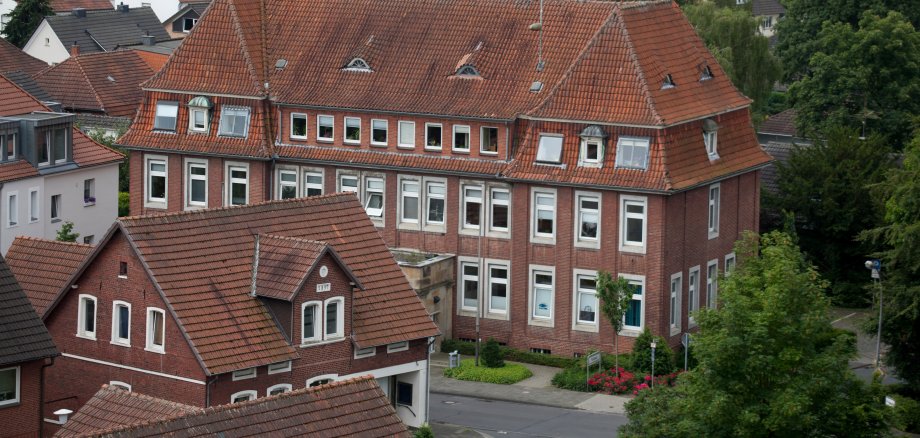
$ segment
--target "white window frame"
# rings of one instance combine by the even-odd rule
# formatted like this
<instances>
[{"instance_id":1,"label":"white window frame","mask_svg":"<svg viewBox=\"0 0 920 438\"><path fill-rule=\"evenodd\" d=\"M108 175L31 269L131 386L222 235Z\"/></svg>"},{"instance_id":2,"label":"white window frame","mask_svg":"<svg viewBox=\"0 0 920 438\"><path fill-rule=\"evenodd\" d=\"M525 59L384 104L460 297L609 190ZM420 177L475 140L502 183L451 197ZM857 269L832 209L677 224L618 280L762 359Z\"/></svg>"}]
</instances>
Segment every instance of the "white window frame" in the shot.
<instances>
[{"instance_id":1,"label":"white window frame","mask_svg":"<svg viewBox=\"0 0 920 438\"><path fill-rule=\"evenodd\" d=\"M167 156L161 155L144 155L144 192L145 207L154 208L166 208L168 204L169 190L169 161ZM164 194L163 198L153 198L151 194L152 177L164 177ZM153 162L162 162L164 169L162 172L157 171L155 172L150 169Z\"/></svg>"},{"instance_id":2,"label":"white window frame","mask_svg":"<svg viewBox=\"0 0 920 438\"><path fill-rule=\"evenodd\" d=\"M557 279L555 271L555 266L541 265L530 265L528 273L529 283L529 313L528 323L531 325L550 327L554 327L555 305L555 300L557 283ZM536 315L536 293L537 289L536 282L536 274L549 275L551 278L551 296L549 310L549 316L540 316Z\"/></svg>"},{"instance_id":3,"label":"white window frame","mask_svg":"<svg viewBox=\"0 0 920 438\"><path fill-rule=\"evenodd\" d=\"M701 269L700 265L696 265L688 270L688 326L691 328L696 326L696 322L694 318L693 314L699 310L700 302L700 279Z\"/></svg>"},{"instance_id":4,"label":"white window frame","mask_svg":"<svg viewBox=\"0 0 920 438\"><path fill-rule=\"evenodd\" d=\"M443 178L426 178L422 178L423 186L423 207L422 211L424 227L425 231L446 232L446 226L448 210L447 209L448 205L447 200L448 186L447 179ZM430 221L431 199L441 199L443 208L441 222L434 222ZM430 185L440 185L443 189L442 194L433 194L430 190Z\"/></svg>"},{"instance_id":5,"label":"white window frame","mask_svg":"<svg viewBox=\"0 0 920 438\"><path fill-rule=\"evenodd\" d=\"M78 324L76 336L82 338L92 340L96 340L96 335L98 331L99 310L97 297L87 294L79 294L78 299ZM85 330L85 316L86 309L84 303L89 301L93 302L94 311L93 320L93 330L91 331Z\"/></svg>"},{"instance_id":6,"label":"white window frame","mask_svg":"<svg viewBox=\"0 0 920 438\"><path fill-rule=\"evenodd\" d=\"M40 213L40 208L41 200L40 191L38 187L33 187L29 189L29 223L34 223L39 222L41 218Z\"/></svg>"},{"instance_id":7,"label":"white window frame","mask_svg":"<svg viewBox=\"0 0 920 438\"><path fill-rule=\"evenodd\" d=\"M270 364L267 367L267 374L271 375L272 374L280 374L278 373L288 372L292 370L292 361L289 360L287 361Z\"/></svg>"},{"instance_id":8,"label":"white window frame","mask_svg":"<svg viewBox=\"0 0 920 438\"><path fill-rule=\"evenodd\" d=\"M324 313L325 308L322 301L316 300L308 301L301 304L299 323L300 323L301 345L304 345L317 342L322 340L324 331L323 323ZM303 326L304 322L304 312L306 308L314 305L316 308L313 319L314 333L313 337L305 337Z\"/></svg>"},{"instance_id":9,"label":"white window frame","mask_svg":"<svg viewBox=\"0 0 920 438\"><path fill-rule=\"evenodd\" d=\"M184 165L185 187L186 209L206 208L208 205L209 192L208 194L208 177L209 171L208 160L204 159L198 159L186 158ZM203 202L192 200L192 183L196 180L204 181L205 186L204 191L205 198ZM191 172L192 167L204 168L206 175L193 175Z\"/></svg>"},{"instance_id":10,"label":"white window frame","mask_svg":"<svg viewBox=\"0 0 920 438\"><path fill-rule=\"evenodd\" d=\"M248 132L252 117L252 111L250 107L243 106L221 105L218 133L219 136L237 138L248 138ZM229 133L224 131L224 116L228 114L228 112L236 112L234 111L245 112L245 122L242 134L234 134L232 128ZM231 117L239 117L239 114Z\"/></svg>"},{"instance_id":11,"label":"white window frame","mask_svg":"<svg viewBox=\"0 0 920 438\"><path fill-rule=\"evenodd\" d=\"M302 167L301 169L303 180L303 185L301 193L304 196L322 196L325 192L325 170L322 168L318 168ZM318 185L309 182L309 176L319 176L320 180ZM319 189L320 193L317 195L309 195L309 189Z\"/></svg>"},{"instance_id":12,"label":"white window frame","mask_svg":"<svg viewBox=\"0 0 920 438\"><path fill-rule=\"evenodd\" d=\"M577 247L599 249L600 247L602 226L601 222L603 217L602 204L603 197L601 192L576 191L574 196L575 204L574 231L574 245ZM581 236L583 217L585 213L591 214L592 213L596 214L596 236L593 238ZM582 200L587 200L593 198L597 203L597 210L586 209L582 209Z\"/></svg>"},{"instance_id":13,"label":"white window frame","mask_svg":"<svg viewBox=\"0 0 920 438\"><path fill-rule=\"evenodd\" d=\"M461 234L474 235L480 235L483 226L486 219L486 186L481 182L461 182L460 187L460 204L459 208L460 216L458 222ZM466 189L479 190L480 194L479 198L469 197L469 201L474 201L478 198L480 211L478 225L470 224L466 223L467 213L467 207L468 199Z\"/></svg>"},{"instance_id":14,"label":"white window frame","mask_svg":"<svg viewBox=\"0 0 920 438\"><path fill-rule=\"evenodd\" d=\"M128 392L132 392L132 385L129 384L125 382L113 380L109 382L109 386L113 386L118 387Z\"/></svg>"},{"instance_id":15,"label":"white window frame","mask_svg":"<svg viewBox=\"0 0 920 438\"><path fill-rule=\"evenodd\" d=\"M425 188L422 178L399 175L398 178L398 187L399 191L398 196L399 202L397 206L399 222L400 225L408 225L408 227L400 227L402 228L417 229L419 224L421 223L423 192ZM408 184L415 184L417 188L415 195L416 213L418 217L414 218L409 218L405 217L405 207L408 196L412 192L407 192L404 187Z\"/></svg>"},{"instance_id":16,"label":"white window frame","mask_svg":"<svg viewBox=\"0 0 920 438\"><path fill-rule=\"evenodd\" d=\"M361 195L361 179L360 174L338 170L337 169L336 182L336 192L347 192L354 193L358 196L359 202L361 202L363 207L363 198ZM355 179L355 185L353 191L351 188L347 189L344 188L343 179Z\"/></svg>"},{"instance_id":17,"label":"white window frame","mask_svg":"<svg viewBox=\"0 0 920 438\"><path fill-rule=\"evenodd\" d=\"M131 323L132 309L131 304L125 301L115 300L112 306L112 317L111 344L121 346L130 347L131 343ZM122 306L126 307L128 311L128 323L127 325L128 331L126 339L118 336L118 329L121 321L119 315L118 308Z\"/></svg>"},{"instance_id":18,"label":"white window frame","mask_svg":"<svg viewBox=\"0 0 920 438\"><path fill-rule=\"evenodd\" d=\"M178 117L179 101L173 101L163 100L157 102L155 106L154 123L153 129L156 131L167 132L175 132L177 127ZM173 118L172 128L162 127L157 127L157 119L162 118ZM161 110L162 105L164 113L170 106L172 109L172 117L160 116Z\"/></svg>"},{"instance_id":19,"label":"white window frame","mask_svg":"<svg viewBox=\"0 0 920 438\"><path fill-rule=\"evenodd\" d=\"M384 119L371 119L370 145L388 147L389 137L388 120ZM375 124L383 122L383 130L386 136L386 140L383 142L379 142L374 140L374 132L376 129Z\"/></svg>"},{"instance_id":20,"label":"white window frame","mask_svg":"<svg viewBox=\"0 0 920 438\"><path fill-rule=\"evenodd\" d=\"M646 295L648 294L646 278L642 275L620 273L618 276L627 280L632 285L638 283L641 287L642 293L638 295L640 303L640 326L630 326L625 324L626 316L626 312L624 312L624 322L623 329L620 334L624 336L639 336L644 329L646 321ZM633 294L631 300L637 299L637 294Z\"/></svg>"},{"instance_id":21,"label":"white window frame","mask_svg":"<svg viewBox=\"0 0 920 438\"><path fill-rule=\"evenodd\" d=\"M471 150L472 137L471 136L471 127L468 125L452 125L452 151L454 152L469 153ZM462 148L457 146L456 138L458 130L466 129L467 141L466 148Z\"/></svg>"},{"instance_id":22,"label":"white window frame","mask_svg":"<svg viewBox=\"0 0 920 438\"><path fill-rule=\"evenodd\" d=\"M502 319L507 319L510 311L511 301L511 270L510 261L486 259L484 265L486 266L485 277L485 281L488 294L488 300L485 307L485 311L487 315L498 316ZM497 308L493 309L492 304L492 288L493 284L503 284L505 287L505 308L501 309ZM504 269L507 277L503 279L497 278L493 278L492 273L492 268Z\"/></svg>"},{"instance_id":23,"label":"white window frame","mask_svg":"<svg viewBox=\"0 0 920 438\"><path fill-rule=\"evenodd\" d=\"M409 121L399 120L398 123L398 130L397 147L401 149L415 149L416 136L415 127L416 123L413 121ZM412 143L403 143L402 141L404 125L412 125Z\"/></svg>"},{"instance_id":24,"label":"white window frame","mask_svg":"<svg viewBox=\"0 0 920 438\"><path fill-rule=\"evenodd\" d=\"M60 222L62 215L62 194L55 194L50 197L51 206L50 210L50 218L51 222Z\"/></svg>"},{"instance_id":25,"label":"white window frame","mask_svg":"<svg viewBox=\"0 0 920 438\"><path fill-rule=\"evenodd\" d=\"M325 375L320 375L307 379L305 386L307 388L311 387L311 384L317 381L324 380L329 380L329 383L335 382L339 376L338 374L323 374Z\"/></svg>"},{"instance_id":26,"label":"white window frame","mask_svg":"<svg viewBox=\"0 0 920 438\"><path fill-rule=\"evenodd\" d=\"M369 347L358 349L360 348L353 348L354 352L353 359L360 359L365 358L372 357L376 355L376 346Z\"/></svg>"},{"instance_id":27,"label":"white window frame","mask_svg":"<svg viewBox=\"0 0 920 438\"><path fill-rule=\"evenodd\" d=\"M572 329L578 331L599 332L599 322L601 315L599 306L600 300L597 296L596 289L596 285L594 291L596 302L594 311L595 313L595 318L594 322L581 321L580 316L580 311L582 308L580 300L580 294L582 290L579 285L579 278L586 277L597 279L597 270L574 269L572 277Z\"/></svg>"},{"instance_id":28,"label":"white window frame","mask_svg":"<svg viewBox=\"0 0 920 438\"><path fill-rule=\"evenodd\" d=\"M84 178L83 200L83 204L85 207L95 205L96 201L95 200L96 196L95 191L95 178ZM88 200L92 197L92 201Z\"/></svg>"},{"instance_id":29,"label":"white window frame","mask_svg":"<svg viewBox=\"0 0 920 438\"><path fill-rule=\"evenodd\" d=\"M707 264L707 272L706 291L707 307L714 308L717 302L718 296L718 259L712 259Z\"/></svg>"},{"instance_id":30,"label":"white window frame","mask_svg":"<svg viewBox=\"0 0 920 438\"><path fill-rule=\"evenodd\" d=\"M424 149L434 151L441 151L443 148L443 123L425 123L425 142ZM429 142L428 129L430 127L438 127L441 133L438 146L429 145L430 141Z\"/></svg>"},{"instance_id":31,"label":"white window frame","mask_svg":"<svg viewBox=\"0 0 920 438\"><path fill-rule=\"evenodd\" d=\"M230 404L239 403L255 400L258 396L256 390L246 390L240 391L235 393L230 396ZM233 401L239 397L250 397L250 399L238 402Z\"/></svg>"},{"instance_id":32,"label":"white window frame","mask_svg":"<svg viewBox=\"0 0 920 438\"><path fill-rule=\"evenodd\" d=\"M309 117L307 113L291 112L290 115L290 121L289 138L297 140L307 140L309 135ZM304 120L304 133L302 136L294 134L294 122L295 118Z\"/></svg>"},{"instance_id":33,"label":"white window frame","mask_svg":"<svg viewBox=\"0 0 920 438\"><path fill-rule=\"evenodd\" d=\"M0 401L0 407L8 405L14 405L19 404L22 398L21 389L21 381L22 375L20 366L14 366L12 367L0 368L0 372L11 370L15 370L15 398L8 400Z\"/></svg>"},{"instance_id":34,"label":"white window frame","mask_svg":"<svg viewBox=\"0 0 920 438\"><path fill-rule=\"evenodd\" d=\"M719 236L720 215L721 193L721 188L720 183L716 183L709 186L708 191L708 238L713 239Z\"/></svg>"},{"instance_id":35,"label":"white window frame","mask_svg":"<svg viewBox=\"0 0 920 438\"><path fill-rule=\"evenodd\" d=\"M240 370L236 370L232 372L232 381L236 381L256 378L258 376L257 367L251 367L244 369Z\"/></svg>"},{"instance_id":36,"label":"white window frame","mask_svg":"<svg viewBox=\"0 0 920 438\"><path fill-rule=\"evenodd\" d=\"M401 341L400 342L392 343L387 345L387 354L405 351L409 350L409 341Z\"/></svg>"},{"instance_id":37,"label":"white window frame","mask_svg":"<svg viewBox=\"0 0 920 438\"><path fill-rule=\"evenodd\" d=\"M386 180L385 175L375 175L367 175L364 177L363 192L363 205L365 210L370 218L377 225L384 222L386 210ZM379 194L381 199L381 204L379 208L379 214L375 214L378 209L373 209L369 208L370 200L374 194ZM370 183L374 181L378 181L382 184L382 188L378 189L374 189L370 188Z\"/></svg>"},{"instance_id":38,"label":"white window frame","mask_svg":"<svg viewBox=\"0 0 920 438\"><path fill-rule=\"evenodd\" d=\"M624 195L620 195L619 206L619 214L620 230L619 243L620 251L625 252L645 254L647 246L648 234L649 211L648 198L644 196ZM627 240L627 219L642 219L642 243ZM627 213L627 204L642 204L643 208L643 212L640 217L638 213Z\"/></svg>"},{"instance_id":39,"label":"white window frame","mask_svg":"<svg viewBox=\"0 0 920 438\"><path fill-rule=\"evenodd\" d=\"M647 170L650 159L650 144L651 142L649 137L636 137L622 136L618 138L616 149L615 168L639 170ZM635 165L633 162L628 163L624 163L625 158L623 156L626 147L633 148L642 148L644 144L645 154L644 166ZM633 155L635 152L633 149Z\"/></svg>"},{"instance_id":40,"label":"white window frame","mask_svg":"<svg viewBox=\"0 0 920 438\"><path fill-rule=\"evenodd\" d=\"M189 132L207 133L209 130L209 112L207 108L201 107L189 106ZM203 127L198 128L195 123L195 116L198 112L203 114Z\"/></svg>"},{"instance_id":41,"label":"white window frame","mask_svg":"<svg viewBox=\"0 0 920 438\"><path fill-rule=\"evenodd\" d=\"M294 190L294 198L297 198L301 196L300 185L300 170L296 167L292 167L280 166L277 171L277 175L276 176L278 185L277 190L276 199L281 200L284 187L289 187L293 186ZM289 175L294 174L294 182L287 182L283 180L282 176L286 174Z\"/></svg>"},{"instance_id":42,"label":"white window frame","mask_svg":"<svg viewBox=\"0 0 920 438\"><path fill-rule=\"evenodd\" d=\"M482 264L477 258L465 257L458 257L458 297L458 313L472 313L474 316L480 306L479 301L481 300L483 279L482 270ZM475 279L477 285L476 292L476 307L467 306L465 300L465 281ZM468 275L464 275L464 267L470 265L475 266L477 270L476 276Z\"/></svg>"},{"instance_id":43,"label":"white window frame","mask_svg":"<svg viewBox=\"0 0 920 438\"><path fill-rule=\"evenodd\" d=\"M360 145L363 136L362 129L362 121L360 117L345 116L343 119L343 143L353 145ZM358 135L358 139L348 139L348 133L349 123L357 120Z\"/></svg>"},{"instance_id":44,"label":"white window frame","mask_svg":"<svg viewBox=\"0 0 920 438\"><path fill-rule=\"evenodd\" d=\"M339 296L337 297L332 297L324 300L322 307L322 321L323 329L322 333L324 341L343 339L345 335L344 332L344 297ZM334 302L337 303L336 312L337 312L336 321L336 331L332 334L327 334L326 319L327 307Z\"/></svg>"},{"instance_id":45,"label":"white window frame","mask_svg":"<svg viewBox=\"0 0 920 438\"><path fill-rule=\"evenodd\" d=\"M12 191L7 194L6 204L7 208L6 223L7 228L16 227L19 223L18 191Z\"/></svg>"},{"instance_id":46,"label":"white window frame","mask_svg":"<svg viewBox=\"0 0 920 438\"><path fill-rule=\"evenodd\" d=\"M498 151L500 146L499 135L498 136L499 129L498 127L490 126L481 126L480 129L480 151L479 151L481 155L498 155ZM486 129L496 129L496 151L490 151L486 150L486 142L485 144L487 138L484 134Z\"/></svg>"},{"instance_id":47,"label":"white window frame","mask_svg":"<svg viewBox=\"0 0 920 438\"><path fill-rule=\"evenodd\" d=\"M555 241L558 228L558 217L557 213L558 207L557 189L538 187L532 187L530 196L531 212L530 224L531 226L530 241L534 243L555 244ZM538 232L538 220L539 212L549 210L552 214L553 228L552 233L544 233ZM538 197L551 197L553 203L552 207L546 206L540 206L538 202Z\"/></svg>"},{"instance_id":48,"label":"white window frame","mask_svg":"<svg viewBox=\"0 0 920 438\"><path fill-rule=\"evenodd\" d=\"M322 142L333 142L335 137L335 117L331 115L324 115L318 114L316 117L317 124L316 137L317 141ZM324 137L320 135L322 131L320 127L325 126L322 122L323 118L327 118L331 120L330 126L332 130L330 136Z\"/></svg>"},{"instance_id":49,"label":"white window frame","mask_svg":"<svg viewBox=\"0 0 920 438\"><path fill-rule=\"evenodd\" d=\"M145 337L146 338L145 349L147 351L165 354L166 332L166 312L162 309L154 307L148 307L146 312ZM158 345L154 344L154 340L155 336L153 330L154 327L152 326L154 319L152 315L156 313L161 314L163 319L162 328L162 345Z\"/></svg>"},{"instance_id":50,"label":"white window frame","mask_svg":"<svg viewBox=\"0 0 920 438\"><path fill-rule=\"evenodd\" d=\"M249 205L250 201L250 170L249 163L241 162L226 162L224 170L225 190L224 194L225 198L224 206L243 205ZM241 179L232 177L232 172L234 169L246 171L246 178L242 183L245 184L245 197L244 204L232 204L232 198L233 184L242 182Z\"/></svg>"},{"instance_id":51,"label":"white window frame","mask_svg":"<svg viewBox=\"0 0 920 438\"><path fill-rule=\"evenodd\" d=\"M736 265L736 257L734 252L733 252L726 255L724 259L724 268L723 272L726 277L730 276Z\"/></svg>"},{"instance_id":52,"label":"white window frame","mask_svg":"<svg viewBox=\"0 0 920 438\"><path fill-rule=\"evenodd\" d=\"M669 285L670 298L669 303L669 319L670 335L673 336L680 333L682 328L682 286L682 272L677 272L679 273L672 274Z\"/></svg>"},{"instance_id":53,"label":"white window frame","mask_svg":"<svg viewBox=\"0 0 920 438\"><path fill-rule=\"evenodd\" d=\"M538 146L535 161L537 164L544 165L559 166L563 162L565 140L563 134L544 133L540 133L538 139ZM544 139L551 139L549 138L557 139L558 137L560 144L559 149L558 160L539 160L540 153L544 146ZM545 146L549 148L549 145Z\"/></svg>"},{"instance_id":54,"label":"white window frame","mask_svg":"<svg viewBox=\"0 0 920 438\"><path fill-rule=\"evenodd\" d=\"M585 137L581 139L580 146L579 160L578 162L579 166L586 167L601 168L603 164L605 144L604 138L598 137ZM598 143L597 155L597 159L589 159L587 154L588 150L588 143Z\"/></svg>"},{"instance_id":55,"label":"white window frame","mask_svg":"<svg viewBox=\"0 0 920 438\"><path fill-rule=\"evenodd\" d=\"M703 133L704 144L706 148L707 155L710 161L716 160L719 158L718 149L718 130L704 130Z\"/></svg>"},{"instance_id":56,"label":"white window frame","mask_svg":"<svg viewBox=\"0 0 920 438\"><path fill-rule=\"evenodd\" d=\"M285 393L292 391L292 386L291 384L281 383L283 384L278 384L268 387L266 391L266 396L272 396L272 391L279 389L283 389L282 394ZM281 394L277 394L275 395L279 395Z\"/></svg>"},{"instance_id":57,"label":"white window frame","mask_svg":"<svg viewBox=\"0 0 920 438\"><path fill-rule=\"evenodd\" d=\"M513 207L512 198L512 192L511 187L507 186L487 185L488 195L488 207L487 211L488 235L494 237L510 238L510 232L512 224ZM507 227L495 227L493 220L495 216L494 209L496 205L504 205L507 209ZM495 192L503 192L508 194L508 200L497 200L495 196Z\"/></svg>"}]
</instances>

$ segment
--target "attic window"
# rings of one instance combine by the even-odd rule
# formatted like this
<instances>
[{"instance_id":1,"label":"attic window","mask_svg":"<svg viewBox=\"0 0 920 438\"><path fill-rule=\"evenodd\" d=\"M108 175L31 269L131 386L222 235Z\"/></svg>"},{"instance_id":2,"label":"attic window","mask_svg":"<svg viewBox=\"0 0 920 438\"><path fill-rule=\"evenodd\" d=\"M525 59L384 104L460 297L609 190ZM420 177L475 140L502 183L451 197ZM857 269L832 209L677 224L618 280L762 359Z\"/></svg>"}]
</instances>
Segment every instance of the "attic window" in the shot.
<instances>
[{"instance_id":1,"label":"attic window","mask_svg":"<svg viewBox=\"0 0 920 438\"><path fill-rule=\"evenodd\" d=\"M561 159L563 143L563 137L559 135L541 134L540 137L536 159L538 163L557 164L561 163Z\"/></svg>"},{"instance_id":2,"label":"attic window","mask_svg":"<svg viewBox=\"0 0 920 438\"><path fill-rule=\"evenodd\" d=\"M465 64L458 69L455 75L459 77L472 78L477 78L482 77L478 71L474 66L469 64Z\"/></svg>"},{"instance_id":3,"label":"attic window","mask_svg":"<svg viewBox=\"0 0 920 438\"><path fill-rule=\"evenodd\" d=\"M711 69L708 65L705 65L702 70L700 80L701 81L709 80L713 78L713 75Z\"/></svg>"},{"instance_id":4,"label":"attic window","mask_svg":"<svg viewBox=\"0 0 920 438\"><path fill-rule=\"evenodd\" d=\"M666 74L661 87L662 90L667 89L675 88L676 84L673 80L672 76L670 74Z\"/></svg>"},{"instance_id":5,"label":"attic window","mask_svg":"<svg viewBox=\"0 0 920 438\"><path fill-rule=\"evenodd\" d=\"M212 104L208 98L203 96L198 96L188 101L189 113L189 130L197 132L209 132L210 109L212 108Z\"/></svg>"},{"instance_id":6,"label":"attic window","mask_svg":"<svg viewBox=\"0 0 920 438\"><path fill-rule=\"evenodd\" d=\"M707 119L703 121L703 137L707 155L711 161L719 158L717 146L717 132L719 128L718 124L713 119Z\"/></svg>"},{"instance_id":7,"label":"attic window","mask_svg":"<svg viewBox=\"0 0 920 438\"><path fill-rule=\"evenodd\" d=\"M603 161L604 151L604 143L607 136L603 129L596 125L587 126L580 134L581 139L581 148L579 158L579 165L589 167L601 167Z\"/></svg>"},{"instance_id":8,"label":"attic window","mask_svg":"<svg viewBox=\"0 0 920 438\"><path fill-rule=\"evenodd\" d=\"M649 146L650 140L646 137L619 137L617 145L617 150L615 167L620 168L646 170L648 163Z\"/></svg>"},{"instance_id":9,"label":"attic window","mask_svg":"<svg viewBox=\"0 0 920 438\"><path fill-rule=\"evenodd\" d=\"M368 63L364 59L360 58L354 58L346 65L345 70L352 71L361 71L370 72L372 71Z\"/></svg>"}]
</instances>

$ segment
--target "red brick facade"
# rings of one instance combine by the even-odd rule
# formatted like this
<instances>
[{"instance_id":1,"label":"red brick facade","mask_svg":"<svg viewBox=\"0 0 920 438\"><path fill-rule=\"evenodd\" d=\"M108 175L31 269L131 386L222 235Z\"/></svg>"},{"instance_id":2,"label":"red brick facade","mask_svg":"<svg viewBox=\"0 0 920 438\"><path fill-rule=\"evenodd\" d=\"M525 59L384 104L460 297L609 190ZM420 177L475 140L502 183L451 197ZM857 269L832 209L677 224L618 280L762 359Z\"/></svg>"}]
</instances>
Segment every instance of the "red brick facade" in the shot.
<instances>
[{"instance_id":1,"label":"red brick facade","mask_svg":"<svg viewBox=\"0 0 920 438\"><path fill-rule=\"evenodd\" d=\"M0 436L12 438L38 437L41 419L40 414L40 395L41 391L40 382L42 367L46 360L38 360L29 362L12 365L19 368L20 383L19 392L19 402L16 404L0 406ZM0 369L5 369L11 367L3 365Z\"/></svg>"}]
</instances>

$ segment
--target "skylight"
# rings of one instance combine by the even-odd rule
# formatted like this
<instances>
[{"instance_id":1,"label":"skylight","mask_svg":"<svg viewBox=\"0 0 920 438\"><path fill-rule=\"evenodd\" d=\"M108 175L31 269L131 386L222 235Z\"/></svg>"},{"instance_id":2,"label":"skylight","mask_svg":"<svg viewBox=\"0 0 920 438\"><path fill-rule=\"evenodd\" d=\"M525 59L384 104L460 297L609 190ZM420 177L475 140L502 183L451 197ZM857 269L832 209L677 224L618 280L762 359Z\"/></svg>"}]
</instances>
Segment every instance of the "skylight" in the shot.
<instances>
[{"instance_id":1,"label":"skylight","mask_svg":"<svg viewBox=\"0 0 920 438\"><path fill-rule=\"evenodd\" d=\"M705 65L702 70L701 74L700 81L703 81L708 80L713 78L713 75L711 69L708 65Z\"/></svg>"},{"instance_id":2,"label":"skylight","mask_svg":"<svg viewBox=\"0 0 920 438\"><path fill-rule=\"evenodd\" d=\"M345 70L354 71L361 71L370 72L372 71L368 63L364 59L360 58L354 58L346 65Z\"/></svg>"},{"instance_id":3,"label":"skylight","mask_svg":"<svg viewBox=\"0 0 920 438\"><path fill-rule=\"evenodd\" d=\"M537 162L544 163L557 164L561 163L561 158L563 142L563 137L556 135L548 135L544 134L540 136L538 149L536 159Z\"/></svg>"},{"instance_id":4,"label":"skylight","mask_svg":"<svg viewBox=\"0 0 920 438\"><path fill-rule=\"evenodd\" d=\"M671 74L666 74L662 84L661 89L668 89L675 88L676 84L673 80Z\"/></svg>"}]
</instances>

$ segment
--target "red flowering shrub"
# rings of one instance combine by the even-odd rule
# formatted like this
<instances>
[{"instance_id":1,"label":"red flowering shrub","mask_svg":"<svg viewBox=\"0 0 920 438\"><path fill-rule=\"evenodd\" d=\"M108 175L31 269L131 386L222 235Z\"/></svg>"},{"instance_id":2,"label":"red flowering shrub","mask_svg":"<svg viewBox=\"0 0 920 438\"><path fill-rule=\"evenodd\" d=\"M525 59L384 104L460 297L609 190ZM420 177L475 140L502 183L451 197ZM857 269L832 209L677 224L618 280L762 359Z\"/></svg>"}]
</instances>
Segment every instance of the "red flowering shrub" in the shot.
<instances>
[{"instance_id":1,"label":"red flowering shrub","mask_svg":"<svg viewBox=\"0 0 920 438\"><path fill-rule=\"evenodd\" d=\"M625 394L631 392L635 395L640 391L649 388L652 379L650 375L646 375L640 378L631 372L620 367L618 376L614 368L593 374L587 381L591 391L607 394ZM682 371L655 377L655 385L673 386L676 382L676 378Z\"/></svg>"}]
</instances>

